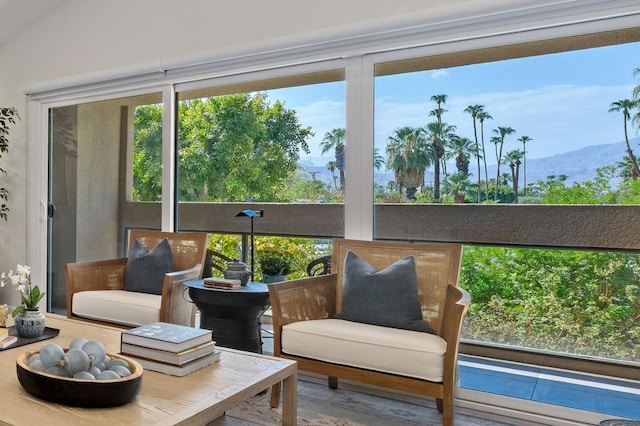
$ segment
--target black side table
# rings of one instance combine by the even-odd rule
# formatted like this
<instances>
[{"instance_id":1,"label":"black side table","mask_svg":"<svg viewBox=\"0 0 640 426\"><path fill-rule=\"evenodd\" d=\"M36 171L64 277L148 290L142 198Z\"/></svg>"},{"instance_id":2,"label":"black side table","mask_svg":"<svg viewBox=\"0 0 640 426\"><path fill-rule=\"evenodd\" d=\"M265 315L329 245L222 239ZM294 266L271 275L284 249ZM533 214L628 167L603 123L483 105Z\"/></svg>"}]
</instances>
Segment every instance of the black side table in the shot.
<instances>
[{"instance_id":1,"label":"black side table","mask_svg":"<svg viewBox=\"0 0 640 426\"><path fill-rule=\"evenodd\" d=\"M213 338L219 346L259 353L262 353L261 318L263 314L270 305L268 289L266 284L254 282L248 282L246 286L236 290L205 288L202 280L193 280L184 282L189 289L189 295L201 313L200 322L201 328L213 330Z\"/></svg>"}]
</instances>

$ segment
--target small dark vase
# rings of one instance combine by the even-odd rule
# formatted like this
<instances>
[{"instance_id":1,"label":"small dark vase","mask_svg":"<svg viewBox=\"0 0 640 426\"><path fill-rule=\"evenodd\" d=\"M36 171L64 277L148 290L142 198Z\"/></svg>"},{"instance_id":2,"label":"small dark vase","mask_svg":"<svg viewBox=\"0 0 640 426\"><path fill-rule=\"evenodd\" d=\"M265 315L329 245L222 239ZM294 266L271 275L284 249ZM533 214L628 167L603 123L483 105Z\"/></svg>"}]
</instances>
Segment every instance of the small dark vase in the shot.
<instances>
[{"instance_id":1,"label":"small dark vase","mask_svg":"<svg viewBox=\"0 0 640 426\"><path fill-rule=\"evenodd\" d=\"M16 332L19 336L32 338L33 337L39 337L43 335L45 330L45 315L39 310L24 310L14 318Z\"/></svg>"}]
</instances>

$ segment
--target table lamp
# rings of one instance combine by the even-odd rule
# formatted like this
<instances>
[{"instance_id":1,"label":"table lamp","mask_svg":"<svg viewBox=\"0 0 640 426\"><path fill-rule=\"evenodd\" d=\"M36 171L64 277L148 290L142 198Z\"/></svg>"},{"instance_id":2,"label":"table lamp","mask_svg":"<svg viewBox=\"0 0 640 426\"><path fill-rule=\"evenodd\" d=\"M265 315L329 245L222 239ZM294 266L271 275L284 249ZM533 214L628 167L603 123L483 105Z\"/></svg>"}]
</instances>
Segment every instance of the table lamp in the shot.
<instances>
[{"instance_id":1,"label":"table lamp","mask_svg":"<svg viewBox=\"0 0 640 426\"><path fill-rule=\"evenodd\" d=\"M264 209L259 210L243 210L236 214L236 217L249 217L251 222L250 235L251 259L251 279L253 282L254 276L255 265L254 246L254 217L263 217Z\"/></svg>"}]
</instances>

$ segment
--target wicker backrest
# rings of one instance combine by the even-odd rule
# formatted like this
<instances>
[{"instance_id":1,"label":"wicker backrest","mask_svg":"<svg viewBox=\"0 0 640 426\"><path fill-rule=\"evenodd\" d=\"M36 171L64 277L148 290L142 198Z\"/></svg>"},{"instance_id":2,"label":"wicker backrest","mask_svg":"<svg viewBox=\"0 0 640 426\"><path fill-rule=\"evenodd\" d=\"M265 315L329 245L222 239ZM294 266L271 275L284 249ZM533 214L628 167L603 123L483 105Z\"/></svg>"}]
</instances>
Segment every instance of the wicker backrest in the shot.
<instances>
[{"instance_id":1,"label":"wicker backrest","mask_svg":"<svg viewBox=\"0 0 640 426\"><path fill-rule=\"evenodd\" d=\"M370 263L378 270L383 269L401 258L412 255L415 259L419 296L422 305L423 317L436 331L440 331L442 313L446 297L447 284L458 286L462 254L462 245L455 244L400 243L396 242L364 241L341 239L333 239L332 272L337 274L337 292L336 297L337 311L341 313L344 259L348 251L352 251Z\"/></svg>"},{"instance_id":2,"label":"wicker backrest","mask_svg":"<svg viewBox=\"0 0 640 426\"><path fill-rule=\"evenodd\" d=\"M172 251L175 269L177 271L186 270L199 264L203 266L206 252L207 234L199 232L166 232L151 230L134 229L129 232L129 248L137 238L147 249L151 249L165 238L167 238Z\"/></svg>"}]
</instances>

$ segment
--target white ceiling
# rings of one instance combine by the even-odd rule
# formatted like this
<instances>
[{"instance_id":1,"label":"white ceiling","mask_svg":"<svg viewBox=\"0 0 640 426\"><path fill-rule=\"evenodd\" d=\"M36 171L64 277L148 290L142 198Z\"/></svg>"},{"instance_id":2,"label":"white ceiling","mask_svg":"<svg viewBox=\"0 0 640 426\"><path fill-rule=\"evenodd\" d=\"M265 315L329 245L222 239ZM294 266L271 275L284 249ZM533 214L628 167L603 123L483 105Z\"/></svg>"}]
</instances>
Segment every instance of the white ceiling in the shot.
<instances>
[{"instance_id":1,"label":"white ceiling","mask_svg":"<svg viewBox=\"0 0 640 426\"><path fill-rule=\"evenodd\" d=\"M66 0L0 0L0 46L2 45L36 22Z\"/></svg>"}]
</instances>

